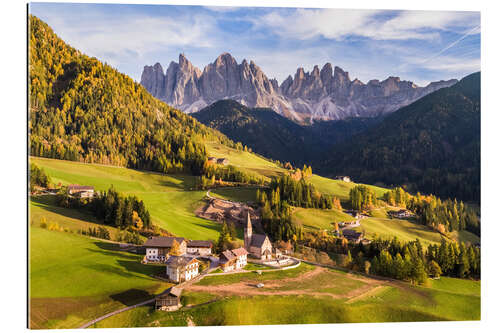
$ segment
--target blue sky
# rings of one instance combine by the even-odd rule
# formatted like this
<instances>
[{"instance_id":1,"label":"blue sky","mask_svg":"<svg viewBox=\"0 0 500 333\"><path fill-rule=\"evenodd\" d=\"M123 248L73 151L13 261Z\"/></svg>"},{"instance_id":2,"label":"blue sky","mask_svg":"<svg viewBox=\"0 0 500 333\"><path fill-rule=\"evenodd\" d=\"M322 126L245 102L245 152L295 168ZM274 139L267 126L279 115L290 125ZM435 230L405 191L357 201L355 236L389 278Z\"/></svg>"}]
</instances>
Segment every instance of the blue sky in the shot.
<instances>
[{"instance_id":1,"label":"blue sky","mask_svg":"<svg viewBox=\"0 0 500 333\"><path fill-rule=\"evenodd\" d=\"M73 4L69 3L31 3L30 12L48 23L58 35L71 45L86 53L110 64L139 81L143 66L160 62L165 69L172 60L177 61L181 51L196 66L201 70L223 52L230 52L240 64L243 59L252 60L261 67L269 78L277 78L280 84L288 75L294 75L299 66L310 72L315 64L321 67L328 62L349 72L351 79L357 78L366 83L370 79L384 79L391 75L423 85L439 79L460 78L480 69L480 12L359 10L333 9L175 6L163 5Z\"/></svg>"}]
</instances>

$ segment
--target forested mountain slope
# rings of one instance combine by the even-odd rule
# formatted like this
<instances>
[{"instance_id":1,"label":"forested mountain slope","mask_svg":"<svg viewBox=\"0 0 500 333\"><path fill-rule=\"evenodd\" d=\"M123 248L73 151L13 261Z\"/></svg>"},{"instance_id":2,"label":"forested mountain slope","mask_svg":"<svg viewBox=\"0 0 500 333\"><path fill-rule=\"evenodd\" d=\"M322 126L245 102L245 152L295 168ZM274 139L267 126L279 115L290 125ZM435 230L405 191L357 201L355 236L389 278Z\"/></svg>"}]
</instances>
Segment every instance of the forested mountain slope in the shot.
<instances>
[{"instance_id":1,"label":"forested mountain slope","mask_svg":"<svg viewBox=\"0 0 500 333\"><path fill-rule=\"evenodd\" d=\"M328 159L319 165L322 173L332 175L340 173L349 175L357 181L371 183L382 182L386 184L406 184L409 190L435 194L443 198L448 197L477 202L480 202L480 73L478 72L464 78L453 86L436 91L386 117L380 124L342 144L336 146L326 155Z\"/></svg>"},{"instance_id":2,"label":"forested mountain slope","mask_svg":"<svg viewBox=\"0 0 500 333\"><path fill-rule=\"evenodd\" d=\"M206 159L206 152L202 141L207 139L233 144L221 134L201 124L194 119L154 98L140 84L106 64L85 55L68 45L56 35L50 27L35 16L29 16L29 118L30 154L36 156L117 165L163 172L187 172L199 174Z\"/></svg>"},{"instance_id":3,"label":"forested mountain slope","mask_svg":"<svg viewBox=\"0 0 500 333\"><path fill-rule=\"evenodd\" d=\"M202 123L221 132L234 141L238 141L249 147L254 151L269 158L276 159L284 162L288 161L300 167L304 164L310 164L313 160L318 159L334 144L363 131L379 122L380 118L356 118L334 121L320 121L308 126L302 126L282 116L268 108L249 108L233 100L221 100L191 115Z\"/></svg>"}]
</instances>

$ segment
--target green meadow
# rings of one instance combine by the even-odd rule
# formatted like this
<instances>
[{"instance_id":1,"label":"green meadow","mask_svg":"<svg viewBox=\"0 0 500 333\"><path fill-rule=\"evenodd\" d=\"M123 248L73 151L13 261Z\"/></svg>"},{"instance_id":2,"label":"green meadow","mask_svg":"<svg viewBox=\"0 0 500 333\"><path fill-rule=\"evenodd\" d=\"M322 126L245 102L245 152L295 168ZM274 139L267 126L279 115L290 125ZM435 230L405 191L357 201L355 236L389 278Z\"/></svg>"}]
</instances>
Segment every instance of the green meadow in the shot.
<instances>
[{"instance_id":1,"label":"green meadow","mask_svg":"<svg viewBox=\"0 0 500 333\"><path fill-rule=\"evenodd\" d=\"M412 219L403 219L389 218L386 212L393 209L383 207L374 210L370 213L372 217L366 218L361 220L361 227L356 228L359 230L364 230L368 238L372 238L378 236L385 238L393 238L395 235L399 240L406 241L412 241L419 238L423 245L436 244L440 243L443 236L437 232L423 225L417 223ZM467 241L472 243L479 242L479 237L467 231L463 230L464 231L455 231L449 235L450 238L459 241Z\"/></svg>"},{"instance_id":2,"label":"green meadow","mask_svg":"<svg viewBox=\"0 0 500 333\"><path fill-rule=\"evenodd\" d=\"M350 298L346 297L334 298L326 296L300 295L264 295L228 296L221 298L206 292L189 292L183 304L200 304L191 308L184 308L176 312L169 312L154 311L151 306L143 306L106 319L94 325L100 328L121 326L126 327L185 326L189 324L198 326L291 324L330 323L397 322L419 321L480 320L480 301L479 282L446 278L430 282L428 287L416 287L402 282L388 283L371 289L355 297ZM339 274L334 282L340 284L337 289L324 291L340 295L353 289L366 288L366 284L352 278L347 274ZM318 283L313 279L312 283L298 285L297 290L318 289ZM226 284L229 282L220 276L219 284ZM214 301L208 304L202 304L208 301ZM455 291L456 286L462 287Z\"/></svg>"},{"instance_id":3,"label":"green meadow","mask_svg":"<svg viewBox=\"0 0 500 333\"><path fill-rule=\"evenodd\" d=\"M184 175L166 175L150 172L140 171L118 167L100 165L31 157L31 161L43 168L55 184L60 183L64 185L71 184L92 185L97 190L103 191L112 186L121 193L128 195L134 195L143 200L152 217L153 223L178 236L194 239L217 239L220 225L214 222L196 217L193 211L202 203L202 199L205 195L205 191L197 191L191 190L194 186L195 177Z\"/></svg>"},{"instance_id":4,"label":"green meadow","mask_svg":"<svg viewBox=\"0 0 500 333\"><path fill-rule=\"evenodd\" d=\"M36 227L30 227L29 277L30 307L31 314L30 319L32 328L69 328L76 327L98 316L119 308L134 304L150 298L155 294L171 286L150 276L159 273L164 267L143 265L140 262L142 256L118 250L117 245L99 240L66 232L52 231Z\"/></svg>"},{"instance_id":5,"label":"green meadow","mask_svg":"<svg viewBox=\"0 0 500 333\"><path fill-rule=\"evenodd\" d=\"M245 202L256 202L256 198L257 188L247 187L226 187L224 188L219 188L211 190L210 194L214 197L232 201Z\"/></svg>"},{"instance_id":6,"label":"green meadow","mask_svg":"<svg viewBox=\"0 0 500 333\"><path fill-rule=\"evenodd\" d=\"M337 197L344 202L349 200L349 193L351 189L355 186L359 184L352 182L345 182L341 180L336 180L328 178L313 174L308 180L308 181L312 183L319 192L326 194L332 195ZM365 185L374 190L378 198L382 198L383 194L388 191L387 189L371 185Z\"/></svg>"},{"instance_id":7,"label":"green meadow","mask_svg":"<svg viewBox=\"0 0 500 333\"><path fill-rule=\"evenodd\" d=\"M55 197L50 195L43 196L30 197L30 203L29 207L30 221L31 226L40 227L43 221L48 225L55 224L64 229L73 233L83 230L87 231L90 228L104 227L109 231L111 239L115 239L118 232L117 228L112 227L101 224L92 215L81 210L66 208L57 206L55 202Z\"/></svg>"},{"instance_id":8,"label":"green meadow","mask_svg":"<svg viewBox=\"0 0 500 333\"><path fill-rule=\"evenodd\" d=\"M278 176L287 170L281 168L274 163L262 157L252 153L234 149L218 143L206 143L206 148L209 156L212 156L218 158L226 158L229 160L229 164L253 174L263 176L269 180L271 176Z\"/></svg>"},{"instance_id":9,"label":"green meadow","mask_svg":"<svg viewBox=\"0 0 500 333\"><path fill-rule=\"evenodd\" d=\"M327 210L307 208L304 208L297 207L293 209L292 221L297 224L303 226L307 229L320 230L333 230L332 222L352 221L354 219L351 215L347 214L335 209Z\"/></svg>"}]
</instances>

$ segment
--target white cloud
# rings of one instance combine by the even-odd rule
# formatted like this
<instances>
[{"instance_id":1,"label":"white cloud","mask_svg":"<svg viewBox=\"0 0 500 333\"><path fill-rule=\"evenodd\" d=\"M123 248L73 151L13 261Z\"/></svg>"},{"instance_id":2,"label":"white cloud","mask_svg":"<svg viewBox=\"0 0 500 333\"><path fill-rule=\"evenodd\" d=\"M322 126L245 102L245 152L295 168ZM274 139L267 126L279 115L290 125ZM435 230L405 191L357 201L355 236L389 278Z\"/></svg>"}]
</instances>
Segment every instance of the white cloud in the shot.
<instances>
[{"instance_id":1,"label":"white cloud","mask_svg":"<svg viewBox=\"0 0 500 333\"><path fill-rule=\"evenodd\" d=\"M207 9L216 12L224 13L236 11L240 9L241 9L241 7L227 6L205 6L203 7Z\"/></svg>"},{"instance_id":2,"label":"white cloud","mask_svg":"<svg viewBox=\"0 0 500 333\"><path fill-rule=\"evenodd\" d=\"M322 37L330 39L341 40L349 36L359 36L371 38L377 40L433 39L439 38L439 33L434 30L446 30L456 27L469 27L479 24L479 14L475 12L446 12L424 11L399 11L395 16L389 17L382 15L394 13L374 10L317 9L298 9L289 14L274 11L259 18L252 19L257 28L263 25L271 29L281 36L303 40L316 37Z\"/></svg>"},{"instance_id":3,"label":"white cloud","mask_svg":"<svg viewBox=\"0 0 500 333\"><path fill-rule=\"evenodd\" d=\"M135 15L117 17L106 17L98 16L92 17L91 25L87 19L75 20L70 18L62 19L60 14L54 13L54 15L47 14L47 21L64 40L73 46L91 55L106 55L133 53L140 56L146 53L170 47L181 48L185 46L194 45L201 48L213 46L214 40L215 19L209 16L201 15L185 15L174 19Z\"/></svg>"},{"instance_id":4,"label":"white cloud","mask_svg":"<svg viewBox=\"0 0 500 333\"><path fill-rule=\"evenodd\" d=\"M481 67L481 63L480 59L467 59L451 57L441 57L431 62L421 65L421 67L429 70L449 72L466 72L470 73L472 72L479 71Z\"/></svg>"}]
</instances>

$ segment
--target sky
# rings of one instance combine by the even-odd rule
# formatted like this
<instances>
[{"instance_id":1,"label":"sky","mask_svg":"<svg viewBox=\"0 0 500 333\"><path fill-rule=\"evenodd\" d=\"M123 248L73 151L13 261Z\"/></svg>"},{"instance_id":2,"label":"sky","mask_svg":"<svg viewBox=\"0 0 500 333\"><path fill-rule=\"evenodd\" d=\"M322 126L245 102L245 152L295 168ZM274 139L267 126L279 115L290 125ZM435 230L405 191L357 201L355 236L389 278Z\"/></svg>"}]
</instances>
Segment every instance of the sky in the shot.
<instances>
[{"instance_id":1,"label":"sky","mask_svg":"<svg viewBox=\"0 0 500 333\"><path fill-rule=\"evenodd\" d=\"M310 72L316 64L321 67L328 62L349 72L351 80L357 78L365 83L372 79L382 80L390 76L396 76L422 86L432 81L461 78L480 69L480 12L439 11L415 11L297 8L247 7L219 7L160 5L83 4L61 3L31 3L30 13L40 18L52 27L56 34L72 46L89 55L94 56L139 81L144 66L159 62L165 71L171 61L178 61L179 54L183 53L194 65L202 70L222 53L229 52L240 64L243 59L255 62L269 78L276 78L280 83L290 75L294 76L299 66Z\"/></svg>"}]
</instances>

